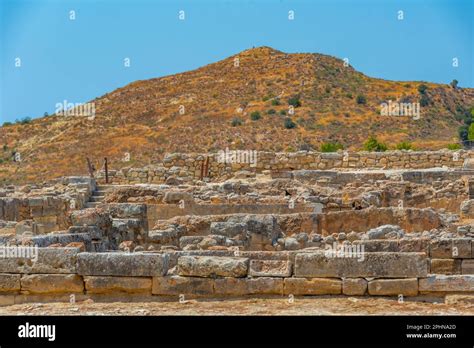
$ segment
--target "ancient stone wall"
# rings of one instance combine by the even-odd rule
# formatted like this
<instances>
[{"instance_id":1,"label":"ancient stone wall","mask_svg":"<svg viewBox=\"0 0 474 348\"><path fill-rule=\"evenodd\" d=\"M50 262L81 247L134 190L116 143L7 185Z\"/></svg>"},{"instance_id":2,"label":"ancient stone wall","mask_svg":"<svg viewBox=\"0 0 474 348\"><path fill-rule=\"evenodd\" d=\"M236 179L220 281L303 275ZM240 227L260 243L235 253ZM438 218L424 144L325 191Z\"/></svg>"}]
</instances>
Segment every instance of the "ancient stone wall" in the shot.
<instances>
[{"instance_id":1,"label":"ancient stone wall","mask_svg":"<svg viewBox=\"0 0 474 348\"><path fill-rule=\"evenodd\" d=\"M117 183L162 183L171 177L189 180L200 178L207 161L207 176L211 178L217 178L243 170L260 173L266 170L274 172L305 169L317 169L321 170L338 169L418 169L439 167L462 168L466 159L474 158L474 152L464 150L454 151L442 150L440 151L390 151L377 153L373 152L350 152L324 153L303 151L291 153L258 152L255 161L249 161L245 163L239 163L230 157L227 162L222 162L218 154L187 154L175 153L167 155L161 163L143 168L130 168L119 170L113 173L113 180Z\"/></svg>"},{"instance_id":2,"label":"ancient stone wall","mask_svg":"<svg viewBox=\"0 0 474 348\"><path fill-rule=\"evenodd\" d=\"M387 251L386 241L372 241L371 251L345 256L314 250L276 252L254 251L185 251L128 253L118 252L93 253L83 252L76 248L39 248L36 261L26 258L8 258L5 246L0 249L0 285L0 304L11 304L49 298L70 301L72 294L78 299L99 296L137 295L152 298L207 297L261 295L287 296L292 295L332 295L415 296L426 294L443 296L447 293L474 293L474 255L473 241L466 237L440 240L413 240L404 243L400 251Z\"/></svg>"}]
</instances>

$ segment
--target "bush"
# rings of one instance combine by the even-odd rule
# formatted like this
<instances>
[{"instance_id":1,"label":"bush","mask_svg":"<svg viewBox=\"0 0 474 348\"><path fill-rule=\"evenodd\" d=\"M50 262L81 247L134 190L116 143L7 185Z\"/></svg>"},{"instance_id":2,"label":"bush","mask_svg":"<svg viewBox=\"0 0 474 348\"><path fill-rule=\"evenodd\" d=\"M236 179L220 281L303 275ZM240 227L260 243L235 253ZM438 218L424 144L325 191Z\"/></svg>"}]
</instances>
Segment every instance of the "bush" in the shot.
<instances>
[{"instance_id":1,"label":"bush","mask_svg":"<svg viewBox=\"0 0 474 348\"><path fill-rule=\"evenodd\" d=\"M290 118L286 118L284 122L284 127L287 129L291 129L296 127L296 125Z\"/></svg>"},{"instance_id":2,"label":"bush","mask_svg":"<svg viewBox=\"0 0 474 348\"><path fill-rule=\"evenodd\" d=\"M428 87L424 84L420 84L418 87L418 90L420 94L425 94L426 91Z\"/></svg>"},{"instance_id":3,"label":"bush","mask_svg":"<svg viewBox=\"0 0 474 348\"><path fill-rule=\"evenodd\" d=\"M468 140L469 130L467 126L460 126L458 129L458 134L459 138L463 141Z\"/></svg>"},{"instance_id":4,"label":"bush","mask_svg":"<svg viewBox=\"0 0 474 348\"><path fill-rule=\"evenodd\" d=\"M299 96L295 96L288 99L288 104L294 106L296 108L301 106L301 102L299 98Z\"/></svg>"},{"instance_id":5,"label":"bush","mask_svg":"<svg viewBox=\"0 0 474 348\"><path fill-rule=\"evenodd\" d=\"M19 124L26 125L24 124L29 124L31 122L31 118L30 117L26 117L20 120L16 120L16 123Z\"/></svg>"},{"instance_id":6,"label":"bush","mask_svg":"<svg viewBox=\"0 0 474 348\"><path fill-rule=\"evenodd\" d=\"M423 94L421 98L420 99L420 106L424 107L428 105L429 105L430 101L430 100L427 95Z\"/></svg>"},{"instance_id":7,"label":"bush","mask_svg":"<svg viewBox=\"0 0 474 348\"><path fill-rule=\"evenodd\" d=\"M276 111L273 109L269 109L268 111L267 109L267 114L272 115L272 114L276 114Z\"/></svg>"},{"instance_id":8,"label":"bush","mask_svg":"<svg viewBox=\"0 0 474 348\"><path fill-rule=\"evenodd\" d=\"M261 119L261 114L259 113L261 112L256 111L252 112L250 116L253 121L257 121L257 120Z\"/></svg>"},{"instance_id":9,"label":"bush","mask_svg":"<svg viewBox=\"0 0 474 348\"><path fill-rule=\"evenodd\" d=\"M286 110L281 110L280 113L280 115L286 115L287 114Z\"/></svg>"},{"instance_id":10,"label":"bush","mask_svg":"<svg viewBox=\"0 0 474 348\"><path fill-rule=\"evenodd\" d=\"M401 142L397 144L396 147L397 150L412 150L414 149L411 143L407 142Z\"/></svg>"},{"instance_id":11,"label":"bush","mask_svg":"<svg viewBox=\"0 0 474 348\"><path fill-rule=\"evenodd\" d=\"M384 144L379 142L376 138L377 137L370 136L369 137L364 144L364 150L368 151L383 152L387 150L387 146Z\"/></svg>"},{"instance_id":12,"label":"bush","mask_svg":"<svg viewBox=\"0 0 474 348\"><path fill-rule=\"evenodd\" d=\"M3 127L5 127L13 125L13 123L11 122L4 122L3 125Z\"/></svg>"},{"instance_id":13,"label":"bush","mask_svg":"<svg viewBox=\"0 0 474 348\"><path fill-rule=\"evenodd\" d=\"M452 150L457 150L461 149L461 145L457 143L452 143L454 144L449 144L447 145L447 149Z\"/></svg>"},{"instance_id":14,"label":"bush","mask_svg":"<svg viewBox=\"0 0 474 348\"><path fill-rule=\"evenodd\" d=\"M453 89L457 89L458 83L458 82L455 78L450 84Z\"/></svg>"},{"instance_id":15,"label":"bush","mask_svg":"<svg viewBox=\"0 0 474 348\"><path fill-rule=\"evenodd\" d=\"M238 118L239 117L234 117L232 120L231 124L233 127L242 125L243 123L242 119Z\"/></svg>"},{"instance_id":16,"label":"bush","mask_svg":"<svg viewBox=\"0 0 474 348\"><path fill-rule=\"evenodd\" d=\"M365 96L361 95L358 95L356 99L358 105L359 104L366 104L367 101Z\"/></svg>"},{"instance_id":17,"label":"bush","mask_svg":"<svg viewBox=\"0 0 474 348\"><path fill-rule=\"evenodd\" d=\"M280 100L278 98L274 98L276 99L273 99L271 103L273 106L277 106L280 105Z\"/></svg>"},{"instance_id":18,"label":"bush","mask_svg":"<svg viewBox=\"0 0 474 348\"><path fill-rule=\"evenodd\" d=\"M344 148L342 144L338 143L323 143L320 148L321 152L338 152L336 151L341 150Z\"/></svg>"}]
</instances>

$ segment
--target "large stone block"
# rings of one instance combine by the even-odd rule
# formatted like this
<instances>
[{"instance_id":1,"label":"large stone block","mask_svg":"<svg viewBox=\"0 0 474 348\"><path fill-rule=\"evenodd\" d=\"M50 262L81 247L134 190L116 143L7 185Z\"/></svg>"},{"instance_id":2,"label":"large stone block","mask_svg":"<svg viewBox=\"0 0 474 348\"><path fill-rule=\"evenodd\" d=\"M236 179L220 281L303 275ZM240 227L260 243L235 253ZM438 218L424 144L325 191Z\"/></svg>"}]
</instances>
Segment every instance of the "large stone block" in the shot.
<instances>
[{"instance_id":1,"label":"large stone block","mask_svg":"<svg viewBox=\"0 0 474 348\"><path fill-rule=\"evenodd\" d=\"M463 274L470 274L474 275L474 260L470 259L464 259L463 261L462 259L461 272Z\"/></svg>"},{"instance_id":2,"label":"large stone block","mask_svg":"<svg viewBox=\"0 0 474 348\"><path fill-rule=\"evenodd\" d=\"M12 247L0 247L0 272L9 273L47 273L51 274L60 273L76 273L76 258L80 248L58 248ZM12 257L13 255L21 257Z\"/></svg>"},{"instance_id":3,"label":"large stone block","mask_svg":"<svg viewBox=\"0 0 474 348\"><path fill-rule=\"evenodd\" d=\"M430 240L429 238L401 238L399 241L399 251L402 252L424 252L428 254L429 254L429 250Z\"/></svg>"},{"instance_id":4,"label":"large stone block","mask_svg":"<svg viewBox=\"0 0 474 348\"><path fill-rule=\"evenodd\" d=\"M214 279L193 277L169 276L164 277L153 277L152 290L152 294L157 295L174 295L178 296L181 294L189 294L202 296L203 295L212 295L214 292Z\"/></svg>"},{"instance_id":5,"label":"large stone block","mask_svg":"<svg viewBox=\"0 0 474 348\"><path fill-rule=\"evenodd\" d=\"M419 291L422 292L474 292L474 275L433 275L426 278L419 279Z\"/></svg>"},{"instance_id":6,"label":"large stone block","mask_svg":"<svg viewBox=\"0 0 474 348\"><path fill-rule=\"evenodd\" d=\"M292 272L291 262L287 260L250 260L249 275L255 277L290 277Z\"/></svg>"},{"instance_id":7,"label":"large stone block","mask_svg":"<svg viewBox=\"0 0 474 348\"><path fill-rule=\"evenodd\" d=\"M32 274L30 275L23 275L20 280L21 287L21 291L26 293L33 294L69 293L81 293L84 289L84 285L82 277L72 274Z\"/></svg>"},{"instance_id":8,"label":"large stone block","mask_svg":"<svg viewBox=\"0 0 474 348\"><path fill-rule=\"evenodd\" d=\"M300 253L296 255L294 273L296 277L347 277L351 278L362 277L400 278L423 277L427 275L427 266L426 255L423 253L395 253L387 252L367 253L363 254L363 258L350 258L328 257L323 251L311 253Z\"/></svg>"},{"instance_id":9,"label":"large stone block","mask_svg":"<svg viewBox=\"0 0 474 348\"><path fill-rule=\"evenodd\" d=\"M162 276L166 274L168 267L168 262L169 256L165 254L143 253L133 253L111 252L105 253L80 253L77 257L77 270L78 274L85 275L121 276Z\"/></svg>"},{"instance_id":10,"label":"large stone block","mask_svg":"<svg viewBox=\"0 0 474 348\"><path fill-rule=\"evenodd\" d=\"M430 243L430 254L431 258L470 258L472 253L471 242L471 238L451 238L447 239L443 239L435 240Z\"/></svg>"},{"instance_id":11,"label":"large stone block","mask_svg":"<svg viewBox=\"0 0 474 348\"><path fill-rule=\"evenodd\" d=\"M448 275L457 274L461 274L461 261L463 260L457 259L431 259L430 273L433 274L443 274Z\"/></svg>"},{"instance_id":12,"label":"large stone block","mask_svg":"<svg viewBox=\"0 0 474 348\"><path fill-rule=\"evenodd\" d=\"M184 276L207 277L244 277L247 275L249 260L248 258L229 257L197 256L181 256L178 260L178 274Z\"/></svg>"},{"instance_id":13,"label":"large stone block","mask_svg":"<svg viewBox=\"0 0 474 348\"><path fill-rule=\"evenodd\" d=\"M342 290L342 282L340 279L318 278L306 279L308 278L284 278L284 294L289 295L289 294L296 295L324 295L341 294Z\"/></svg>"},{"instance_id":14,"label":"large stone block","mask_svg":"<svg viewBox=\"0 0 474 348\"><path fill-rule=\"evenodd\" d=\"M19 274L0 274L0 293L7 292L15 292L20 290L20 279L21 275Z\"/></svg>"},{"instance_id":15,"label":"large stone block","mask_svg":"<svg viewBox=\"0 0 474 348\"><path fill-rule=\"evenodd\" d=\"M215 279L214 288L215 295L237 296L241 296L257 294L276 294L280 295L283 294L283 280L279 278L272 278L268 277L262 278L237 278L227 277Z\"/></svg>"},{"instance_id":16,"label":"large stone block","mask_svg":"<svg viewBox=\"0 0 474 348\"><path fill-rule=\"evenodd\" d=\"M112 293L116 292L133 293L151 293L152 285L152 277L122 277L100 276L85 276L84 278L85 288L88 293L95 294Z\"/></svg>"},{"instance_id":17,"label":"large stone block","mask_svg":"<svg viewBox=\"0 0 474 348\"><path fill-rule=\"evenodd\" d=\"M368 284L367 280L363 278L344 278L342 284L342 293L345 295L358 296L356 295L361 296L363 295L367 292L367 288Z\"/></svg>"},{"instance_id":18,"label":"large stone block","mask_svg":"<svg viewBox=\"0 0 474 348\"><path fill-rule=\"evenodd\" d=\"M380 295L389 296L393 295L416 296L418 293L418 278L411 278L409 279L379 279L373 280L368 283L368 293L371 295Z\"/></svg>"}]
</instances>

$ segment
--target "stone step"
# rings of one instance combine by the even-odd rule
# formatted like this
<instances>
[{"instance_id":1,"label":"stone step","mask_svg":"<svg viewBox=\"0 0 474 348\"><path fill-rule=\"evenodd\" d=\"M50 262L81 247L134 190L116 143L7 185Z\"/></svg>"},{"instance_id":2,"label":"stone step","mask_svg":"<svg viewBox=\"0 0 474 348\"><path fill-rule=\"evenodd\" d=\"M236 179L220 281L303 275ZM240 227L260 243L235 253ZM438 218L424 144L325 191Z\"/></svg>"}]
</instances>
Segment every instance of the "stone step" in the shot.
<instances>
[{"instance_id":1,"label":"stone step","mask_svg":"<svg viewBox=\"0 0 474 348\"><path fill-rule=\"evenodd\" d=\"M97 195L94 195L90 197L90 202L99 202L104 201L102 200L106 197L102 195L101 196Z\"/></svg>"},{"instance_id":2,"label":"stone step","mask_svg":"<svg viewBox=\"0 0 474 348\"><path fill-rule=\"evenodd\" d=\"M97 190L93 192L92 195L93 196L105 196L106 193L110 191L107 190Z\"/></svg>"},{"instance_id":3,"label":"stone step","mask_svg":"<svg viewBox=\"0 0 474 348\"><path fill-rule=\"evenodd\" d=\"M85 205L86 208L94 208L101 204L101 202L87 202Z\"/></svg>"},{"instance_id":4,"label":"stone step","mask_svg":"<svg viewBox=\"0 0 474 348\"><path fill-rule=\"evenodd\" d=\"M106 184L99 184L101 185L97 185L96 188L97 191L107 191L112 189L118 185Z\"/></svg>"}]
</instances>

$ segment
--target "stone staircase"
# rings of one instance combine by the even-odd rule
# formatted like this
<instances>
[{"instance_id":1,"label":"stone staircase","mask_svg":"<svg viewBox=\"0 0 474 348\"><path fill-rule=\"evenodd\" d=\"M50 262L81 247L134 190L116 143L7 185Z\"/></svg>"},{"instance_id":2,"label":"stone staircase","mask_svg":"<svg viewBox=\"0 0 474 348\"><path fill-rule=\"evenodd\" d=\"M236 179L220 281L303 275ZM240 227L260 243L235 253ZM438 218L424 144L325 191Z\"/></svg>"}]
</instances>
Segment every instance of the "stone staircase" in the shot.
<instances>
[{"instance_id":1,"label":"stone staircase","mask_svg":"<svg viewBox=\"0 0 474 348\"><path fill-rule=\"evenodd\" d=\"M110 191L113 187L115 185L97 185L95 190L90 198L89 202L86 203L85 207L88 208L92 208L96 207L102 203L105 197L105 194Z\"/></svg>"}]
</instances>

